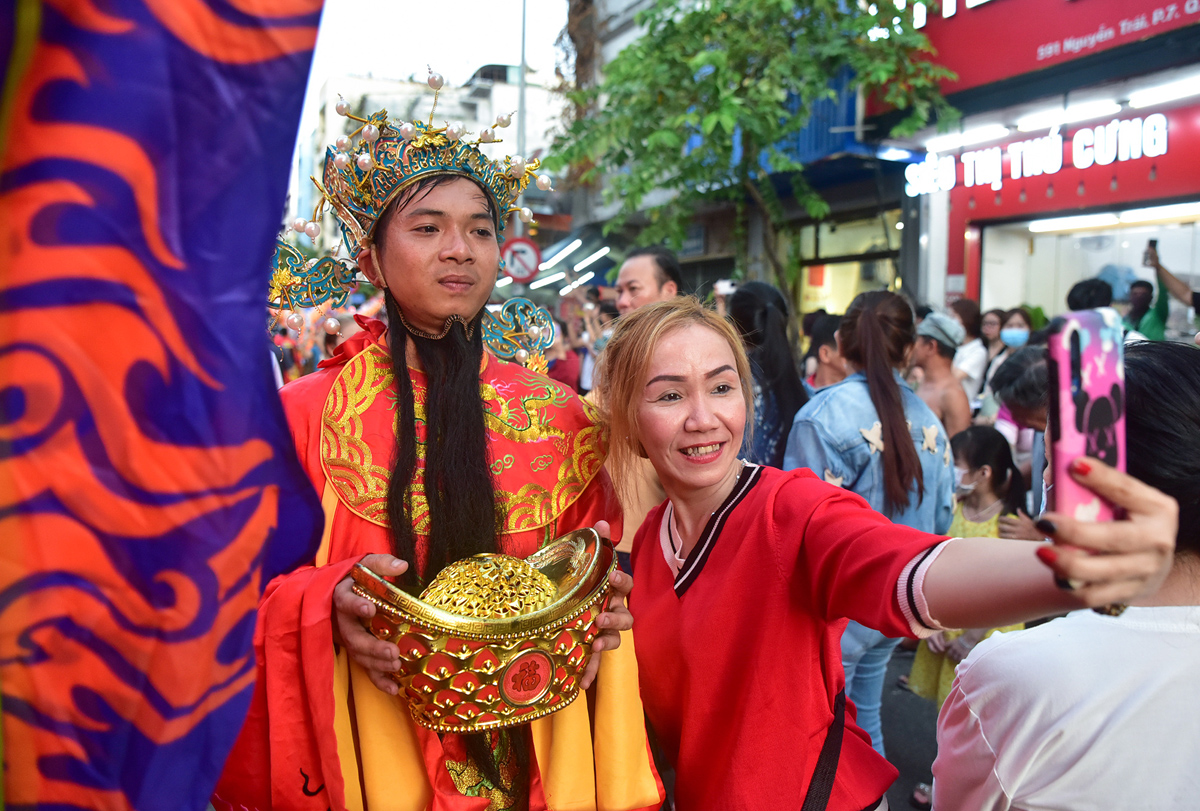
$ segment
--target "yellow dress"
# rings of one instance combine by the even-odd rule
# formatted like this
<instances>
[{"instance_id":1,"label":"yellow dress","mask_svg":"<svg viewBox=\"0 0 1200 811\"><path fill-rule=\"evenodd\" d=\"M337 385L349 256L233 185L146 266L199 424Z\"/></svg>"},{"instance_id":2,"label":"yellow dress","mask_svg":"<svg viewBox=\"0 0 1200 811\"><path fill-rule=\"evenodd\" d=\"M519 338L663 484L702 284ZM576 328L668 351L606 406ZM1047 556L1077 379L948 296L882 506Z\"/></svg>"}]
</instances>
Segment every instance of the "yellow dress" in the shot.
<instances>
[{"instance_id":1,"label":"yellow dress","mask_svg":"<svg viewBox=\"0 0 1200 811\"><path fill-rule=\"evenodd\" d=\"M937 702L939 710L950 692L953 682L957 663L951 660L943 653L932 653L926 640L922 640L918 647L908 680L908 689L917 695ZM964 518L962 504L958 503L955 507L953 520L948 533L951 537L999 537L998 524L1000 516L996 515L984 522L971 522ZM989 638L992 634L1024 629L1023 623L988 630L983 639ZM947 645L963 635L963 630L945 631Z\"/></svg>"}]
</instances>

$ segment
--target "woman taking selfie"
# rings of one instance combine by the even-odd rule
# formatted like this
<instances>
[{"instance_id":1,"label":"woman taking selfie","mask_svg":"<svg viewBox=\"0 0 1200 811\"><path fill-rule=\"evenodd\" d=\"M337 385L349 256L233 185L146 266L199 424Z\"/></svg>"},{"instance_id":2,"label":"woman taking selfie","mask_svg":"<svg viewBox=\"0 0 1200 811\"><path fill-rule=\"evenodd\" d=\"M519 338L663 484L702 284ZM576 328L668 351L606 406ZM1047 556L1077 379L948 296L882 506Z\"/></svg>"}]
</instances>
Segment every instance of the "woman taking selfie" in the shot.
<instances>
[{"instance_id":1,"label":"woman taking selfie","mask_svg":"<svg viewBox=\"0 0 1200 811\"><path fill-rule=\"evenodd\" d=\"M649 719L676 773L676 807L684 811L703 808L770 809L796 807L857 811L878 808L897 771L874 751L845 708L838 639L847 616L896 636L922 636L947 627L992 627L1077 607L1126 601L1156 589L1171 566L1176 510L1172 499L1090 459L1075 466L1079 481L1128 510L1124 521L1088 525L1048 514L1046 531L1062 544L1035 555L1035 545L986 538L950 540L891 523L857 496L815 478L811 473L744 464L738 457L751 403L749 366L738 335L727 322L692 299L676 299L640 309L623 317L603 356L615 478L621 483L640 455L650 459L668 495L639 529L634 546L635 585L631 597L642 696ZM1071 593L1055 588L1053 575L1082 581Z\"/></svg>"}]
</instances>

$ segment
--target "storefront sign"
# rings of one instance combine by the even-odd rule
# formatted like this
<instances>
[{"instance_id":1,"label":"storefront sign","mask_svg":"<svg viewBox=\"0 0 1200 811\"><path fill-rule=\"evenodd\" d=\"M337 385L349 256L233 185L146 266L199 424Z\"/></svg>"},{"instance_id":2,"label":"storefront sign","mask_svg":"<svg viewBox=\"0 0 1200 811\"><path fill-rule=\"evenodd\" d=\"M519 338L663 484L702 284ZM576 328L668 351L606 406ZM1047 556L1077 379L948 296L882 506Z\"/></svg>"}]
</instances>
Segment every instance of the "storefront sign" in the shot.
<instances>
[{"instance_id":1,"label":"storefront sign","mask_svg":"<svg viewBox=\"0 0 1200 811\"><path fill-rule=\"evenodd\" d=\"M923 162L911 164L905 169L905 192L910 198L925 194L948 191L955 187L957 180L956 158L952 155L941 156L932 153L927 155Z\"/></svg>"},{"instance_id":2,"label":"storefront sign","mask_svg":"<svg viewBox=\"0 0 1200 811\"><path fill-rule=\"evenodd\" d=\"M1073 139L1072 150L1072 160L1076 168L1085 169L1095 164L1108 165L1116 161L1124 161L1161 156L1167 153L1167 120L1164 114L1153 114L1143 120L1138 118L1122 121L1114 120L1107 124L1079 130Z\"/></svg>"},{"instance_id":3,"label":"storefront sign","mask_svg":"<svg viewBox=\"0 0 1200 811\"><path fill-rule=\"evenodd\" d=\"M956 182L949 190L947 281L960 278L966 296L977 299L979 293L981 228L991 222L1017 221L1200 199L1200 104L1185 105L1144 116L1131 115L1067 128L1034 137L1022 137L993 147L971 150L957 158ZM1001 165L998 187L996 171L997 156ZM937 156L939 168L948 156Z\"/></svg>"},{"instance_id":4,"label":"storefront sign","mask_svg":"<svg viewBox=\"0 0 1200 811\"><path fill-rule=\"evenodd\" d=\"M1061 170L1064 158L1063 154L1064 146L1059 127L1055 127L1044 137L1016 142L1008 145L1007 150L1010 167L1010 175L1015 181L1025 177L1033 177L1044 174L1054 174Z\"/></svg>"},{"instance_id":5,"label":"storefront sign","mask_svg":"<svg viewBox=\"0 0 1200 811\"><path fill-rule=\"evenodd\" d=\"M1097 166L1163 156L1168 150L1168 118L1159 112L1142 118L1115 119L1103 124L1078 129L1067 146L1058 126L1045 136L982 149L966 151L961 154L962 185L967 188L985 186L997 191L1002 190L1005 178L1004 165L1007 160L1009 179L1016 180L1060 173L1064 166L1065 154L1069 149L1071 167L1082 170ZM958 175L955 156L930 154L924 162L907 166L905 192L910 197L952 190L957 184Z\"/></svg>"},{"instance_id":6,"label":"storefront sign","mask_svg":"<svg viewBox=\"0 0 1200 811\"><path fill-rule=\"evenodd\" d=\"M937 62L958 74L957 81L943 83L943 92L954 93L1038 70L1200 22L1200 0L942 0L936 5L940 11L917 2L914 6L914 23L925 33L938 53ZM903 0L895 3L902 8Z\"/></svg>"}]
</instances>

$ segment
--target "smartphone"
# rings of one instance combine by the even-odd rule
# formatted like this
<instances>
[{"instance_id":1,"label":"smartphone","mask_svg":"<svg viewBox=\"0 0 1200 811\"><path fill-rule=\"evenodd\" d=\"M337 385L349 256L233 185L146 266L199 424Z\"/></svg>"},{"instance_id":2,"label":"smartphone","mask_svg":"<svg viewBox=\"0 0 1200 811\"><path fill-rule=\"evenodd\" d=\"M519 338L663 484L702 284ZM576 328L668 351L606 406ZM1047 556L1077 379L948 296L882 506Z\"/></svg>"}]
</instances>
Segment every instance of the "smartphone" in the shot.
<instances>
[{"instance_id":1,"label":"smartphone","mask_svg":"<svg viewBox=\"0 0 1200 811\"><path fill-rule=\"evenodd\" d=\"M1049 492L1050 509L1084 521L1108 521L1114 518L1114 506L1074 481L1069 474L1070 462L1082 456L1094 457L1121 471L1126 470L1123 332L1118 313L1110 308L1078 311L1055 319L1051 325L1048 350L1050 395L1048 447L1054 487Z\"/></svg>"},{"instance_id":2,"label":"smartphone","mask_svg":"<svg viewBox=\"0 0 1200 811\"><path fill-rule=\"evenodd\" d=\"M732 295L737 290L737 283L729 279L719 279L714 284L714 290L717 295L726 296Z\"/></svg>"},{"instance_id":3,"label":"smartphone","mask_svg":"<svg viewBox=\"0 0 1200 811\"><path fill-rule=\"evenodd\" d=\"M1157 251L1157 239L1149 239L1147 249L1144 253L1143 258L1143 265L1147 267L1154 267L1150 252L1152 250Z\"/></svg>"}]
</instances>

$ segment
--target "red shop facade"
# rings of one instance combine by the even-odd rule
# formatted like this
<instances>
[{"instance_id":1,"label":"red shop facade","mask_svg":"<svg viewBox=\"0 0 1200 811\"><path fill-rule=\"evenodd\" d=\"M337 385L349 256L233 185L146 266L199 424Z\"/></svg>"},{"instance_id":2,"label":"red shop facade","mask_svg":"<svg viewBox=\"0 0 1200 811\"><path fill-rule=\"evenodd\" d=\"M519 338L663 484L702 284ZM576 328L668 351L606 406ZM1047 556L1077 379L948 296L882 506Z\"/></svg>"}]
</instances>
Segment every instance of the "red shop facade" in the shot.
<instances>
[{"instance_id":1,"label":"red shop facade","mask_svg":"<svg viewBox=\"0 0 1200 811\"><path fill-rule=\"evenodd\" d=\"M1132 279L1154 277L1140 262L1147 240L1156 239L1164 265L1200 286L1200 0L1171 4L1129 0L978 0L969 8L963 0L941 3L942 13L930 12L925 30L944 64L957 72L960 80L942 89L963 114L962 123L950 132L929 131L896 145L916 153L906 172L906 193L916 205L909 207L921 240L921 296L937 305L966 295L986 308L1031 305L1050 313L1062 311L1069 286L1093 275L1112 281L1119 299ZM1192 314L1178 306L1172 321L1183 333Z\"/></svg>"}]
</instances>

